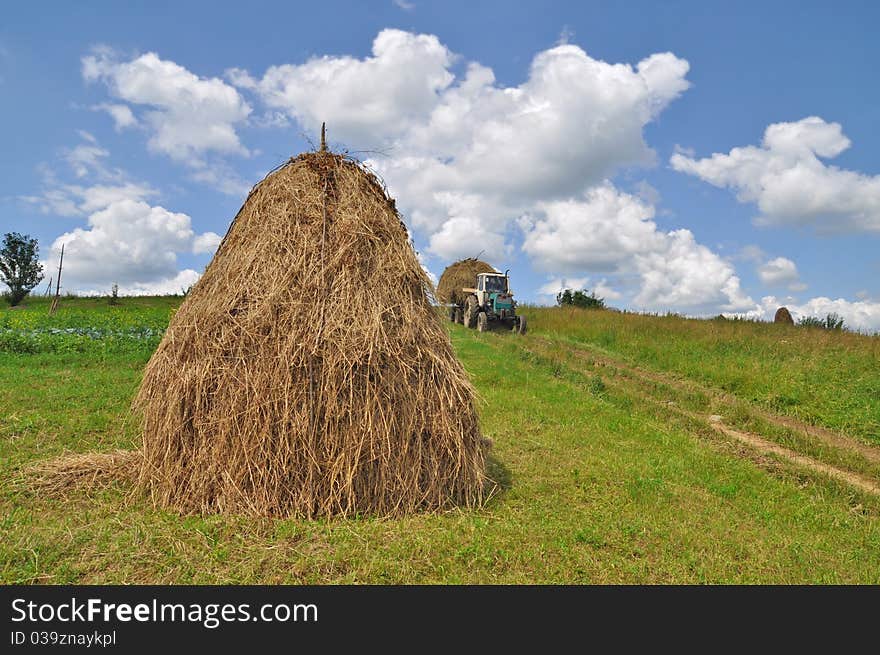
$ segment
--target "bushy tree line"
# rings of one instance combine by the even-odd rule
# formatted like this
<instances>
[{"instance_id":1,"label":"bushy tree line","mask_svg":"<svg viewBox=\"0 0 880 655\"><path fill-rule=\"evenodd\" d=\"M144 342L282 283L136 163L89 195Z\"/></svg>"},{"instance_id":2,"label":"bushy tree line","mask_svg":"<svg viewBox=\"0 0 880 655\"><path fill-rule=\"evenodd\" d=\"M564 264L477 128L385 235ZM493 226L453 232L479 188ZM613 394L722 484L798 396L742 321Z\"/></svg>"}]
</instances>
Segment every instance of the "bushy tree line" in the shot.
<instances>
[{"instance_id":1,"label":"bushy tree line","mask_svg":"<svg viewBox=\"0 0 880 655\"><path fill-rule=\"evenodd\" d=\"M579 290L573 291L570 289L565 289L557 295L556 299L559 306L571 306L588 309L605 309L605 304L604 299L596 295L595 292L588 292L585 290Z\"/></svg>"}]
</instances>

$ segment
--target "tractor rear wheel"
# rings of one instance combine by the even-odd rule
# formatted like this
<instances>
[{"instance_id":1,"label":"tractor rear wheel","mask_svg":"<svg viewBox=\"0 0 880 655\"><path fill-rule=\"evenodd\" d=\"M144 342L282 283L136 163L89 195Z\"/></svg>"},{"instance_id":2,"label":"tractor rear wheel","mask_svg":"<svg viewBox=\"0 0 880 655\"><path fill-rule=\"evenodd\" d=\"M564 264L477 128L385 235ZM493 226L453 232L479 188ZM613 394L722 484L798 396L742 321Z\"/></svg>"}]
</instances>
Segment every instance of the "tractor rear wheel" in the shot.
<instances>
[{"instance_id":1,"label":"tractor rear wheel","mask_svg":"<svg viewBox=\"0 0 880 655\"><path fill-rule=\"evenodd\" d=\"M451 322L456 322L456 308L453 306L449 308L449 312L448 314L450 323Z\"/></svg>"},{"instance_id":2,"label":"tractor rear wheel","mask_svg":"<svg viewBox=\"0 0 880 655\"><path fill-rule=\"evenodd\" d=\"M486 312L479 312L477 315L477 330L480 332L484 332L488 330L488 318Z\"/></svg>"},{"instance_id":3,"label":"tractor rear wheel","mask_svg":"<svg viewBox=\"0 0 880 655\"><path fill-rule=\"evenodd\" d=\"M478 306L476 297L472 296L468 296L465 304L464 319L464 323L467 327L472 329L476 327L477 321Z\"/></svg>"},{"instance_id":4,"label":"tractor rear wheel","mask_svg":"<svg viewBox=\"0 0 880 655\"><path fill-rule=\"evenodd\" d=\"M463 311L459 306L454 309L454 322L458 324L464 324Z\"/></svg>"}]
</instances>

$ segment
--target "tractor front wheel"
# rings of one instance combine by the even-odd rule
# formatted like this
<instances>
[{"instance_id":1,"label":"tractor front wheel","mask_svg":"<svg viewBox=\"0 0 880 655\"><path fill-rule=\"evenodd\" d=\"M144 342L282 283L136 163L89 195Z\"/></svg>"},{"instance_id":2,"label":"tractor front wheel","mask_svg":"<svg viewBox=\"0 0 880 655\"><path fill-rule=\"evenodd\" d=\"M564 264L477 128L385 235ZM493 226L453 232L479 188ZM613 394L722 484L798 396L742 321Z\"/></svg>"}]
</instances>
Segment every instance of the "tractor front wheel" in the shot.
<instances>
[{"instance_id":1,"label":"tractor front wheel","mask_svg":"<svg viewBox=\"0 0 880 655\"><path fill-rule=\"evenodd\" d=\"M477 320L478 306L476 297L472 296L468 296L465 304L464 319L464 323L467 327L472 329L477 326Z\"/></svg>"},{"instance_id":2,"label":"tractor front wheel","mask_svg":"<svg viewBox=\"0 0 880 655\"><path fill-rule=\"evenodd\" d=\"M521 335L525 335L527 328L526 317L521 315L517 317L517 321L514 328L516 332Z\"/></svg>"},{"instance_id":3,"label":"tractor front wheel","mask_svg":"<svg viewBox=\"0 0 880 655\"><path fill-rule=\"evenodd\" d=\"M480 332L484 332L488 330L488 318L486 312L479 312L477 315L477 330Z\"/></svg>"},{"instance_id":4,"label":"tractor front wheel","mask_svg":"<svg viewBox=\"0 0 880 655\"><path fill-rule=\"evenodd\" d=\"M463 312L460 307L455 307L454 312L454 322L458 324L464 324Z\"/></svg>"},{"instance_id":5,"label":"tractor front wheel","mask_svg":"<svg viewBox=\"0 0 880 655\"><path fill-rule=\"evenodd\" d=\"M449 308L449 314L448 314L450 323L451 322L456 322L456 308L453 306Z\"/></svg>"}]
</instances>

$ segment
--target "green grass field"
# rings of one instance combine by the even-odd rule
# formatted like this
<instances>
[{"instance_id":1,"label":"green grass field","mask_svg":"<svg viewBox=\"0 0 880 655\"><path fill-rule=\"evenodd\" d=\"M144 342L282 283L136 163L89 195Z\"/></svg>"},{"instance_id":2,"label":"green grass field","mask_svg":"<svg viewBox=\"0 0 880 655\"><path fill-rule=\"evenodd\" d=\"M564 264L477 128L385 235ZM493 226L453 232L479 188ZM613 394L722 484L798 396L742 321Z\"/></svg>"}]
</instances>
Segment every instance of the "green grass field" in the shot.
<instances>
[{"instance_id":1,"label":"green grass field","mask_svg":"<svg viewBox=\"0 0 880 655\"><path fill-rule=\"evenodd\" d=\"M483 431L495 441L491 472L501 488L484 508L394 520L366 518L329 521L265 520L231 517L182 517L157 509L123 486L52 496L27 486L26 467L68 452L96 452L137 446L139 425L128 409L143 370L179 298L125 299L115 308L104 299L68 299L51 319L44 300L29 300L25 309L0 311L0 463L2 467L0 581L7 583L758 583L880 583L880 496L869 485L880 482L880 338L730 321L701 321L576 310L527 308L531 334L480 333L449 325L452 340L479 393ZM755 448L719 429L706 416L733 430L760 436L769 447Z\"/></svg>"}]
</instances>

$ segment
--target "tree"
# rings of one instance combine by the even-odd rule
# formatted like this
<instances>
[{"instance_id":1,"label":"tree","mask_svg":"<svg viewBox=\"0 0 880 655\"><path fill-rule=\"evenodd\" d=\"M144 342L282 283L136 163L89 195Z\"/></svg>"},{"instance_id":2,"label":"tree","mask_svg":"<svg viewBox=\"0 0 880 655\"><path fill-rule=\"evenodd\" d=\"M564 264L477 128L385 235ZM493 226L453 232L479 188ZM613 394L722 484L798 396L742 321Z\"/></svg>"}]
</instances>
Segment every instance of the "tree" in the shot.
<instances>
[{"instance_id":1,"label":"tree","mask_svg":"<svg viewBox=\"0 0 880 655\"><path fill-rule=\"evenodd\" d=\"M15 306L43 279L42 266L38 259L38 249L37 240L29 236L13 232L5 234L2 248L0 248L0 280L8 286L10 290L5 295L10 305Z\"/></svg>"},{"instance_id":2,"label":"tree","mask_svg":"<svg viewBox=\"0 0 880 655\"><path fill-rule=\"evenodd\" d=\"M589 309L604 309L605 307L604 299L596 295L595 292L590 292L589 294L585 291L575 291L572 295L572 304L577 307Z\"/></svg>"},{"instance_id":3,"label":"tree","mask_svg":"<svg viewBox=\"0 0 880 655\"><path fill-rule=\"evenodd\" d=\"M572 304L572 294L570 289L566 289L557 295L557 304L561 306L570 305Z\"/></svg>"},{"instance_id":4,"label":"tree","mask_svg":"<svg viewBox=\"0 0 880 655\"><path fill-rule=\"evenodd\" d=\"M561 306L571 306L588 309L605 309L605 304L604 299L598 296L593 292L588 293L584 290L580 290L572 292L570 289L566 289L557 295L557 303Z\"/></svg>"}]
</instances>

